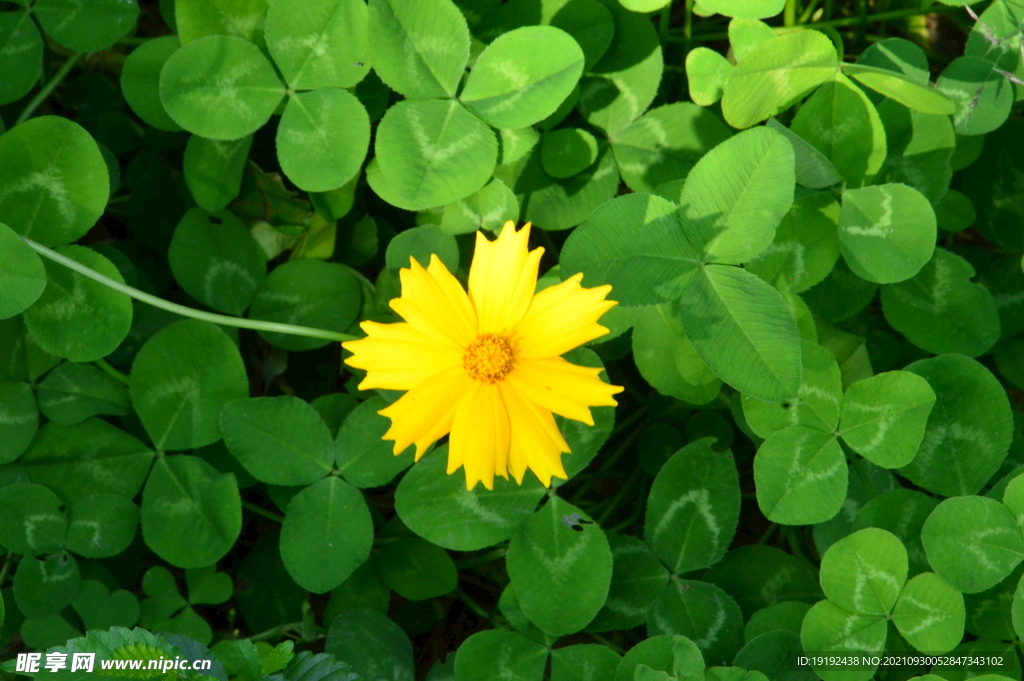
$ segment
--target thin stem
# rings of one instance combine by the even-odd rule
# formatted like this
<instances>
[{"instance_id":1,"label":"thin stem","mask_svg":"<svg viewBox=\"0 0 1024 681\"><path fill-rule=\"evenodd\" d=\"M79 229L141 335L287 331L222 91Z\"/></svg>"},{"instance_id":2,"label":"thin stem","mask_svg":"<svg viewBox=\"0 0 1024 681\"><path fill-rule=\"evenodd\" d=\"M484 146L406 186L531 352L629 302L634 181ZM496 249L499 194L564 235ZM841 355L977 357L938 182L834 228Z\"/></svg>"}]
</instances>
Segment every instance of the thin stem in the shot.
<instances>
[{"instance_id":1,"label":"thin stem","mask_svg":"<svg viewBox=\"0 0 1024 681\"><path fill-rule=\"evenodd\" d=\"M672 0L670 0L661 11L659 18L659 32L663 40L667 36L671 21Z\"/></svg>"},{"instance_id":2,"label":"thin stem","mask_svg":"<svg viewBox=\"0 0 1024 681\"><path fill-rule=\"evenodd\" d=\"M28 104L15 121L14 127L26 121L32 114L53 91L68 74L84 53L80 52L76 52L71 55L54 75Z\"/></svg>"},{"instance_id":3,"label":"thin stem","mask_svg":"<svg viewBox=\"0 0 1024 681\"><path fill-rule=\"evenodd\" d=\"M597 523L602 526L608 518L628 496L628 494L635 483L640 477L641 468L636 467L620 491L613 497L613 501L604 509L596 519Z\"/></svg>"},{"instance_id":4,"label":"thin stem","mask_svg":"<svg viewBox=\"0 0 1024 681\"><path fill-rule=\"evenodd\" d=\"M797 13L796 0L786 0L783 16L784 20L784 25L788 27L796 25L796 15Z\"/></svg>"},{"instance_id":5,"label":"thin stem","mask_svg":"<svg viewBox=\"0 0 1024 681\"><path fill-rule=\"evenodd\" d=\"M507 547L503 546L478 556L460 561L455 561L455 565L457 569L464 569L481 565L492 563L504 558L507 553Z\"/></svg>"},{"instance_id":6,"label":"thin stem","mask_svg":"<svg viewBox=\"0 0 1024 681\"><path fill-rule=\"evenodd\" d=\"M766 544L771 537L780 526L776 523L770 523L769 527L759 539L757 544L762 545Z\"/></svg>"},{"instance_id":7,"label":"thin stem","mask_svg":"<svg viewBox=\"0 0 1024 681\"><path fill-rule=\"evenodd\" d=\"M596 633L590 633L589 635L597 642L614 650L621 655L625 655L625 649L611 641L606 637Z\"/></svg>"},{"instance_id":8,"label":"thin stem","mask_svg":"<svg viewBox=\"0 0 1024 681\"><path fill-rule=\"evenodd\" d=\"M13 562L14 551L9 551L6 556L3 566L0 569L0 587L2 587L4 581L8 573Z\"/></svg>"},{"instance_id":9,"label":"thin stem","mask_svg":"<svg viewBox=\"0 0 1024 681\"><path fill-rule=\"evenodd\" d=\"M280 524L283 524L284 517L280 515L259 506L258 505L246 500L242 500L241 503L242 507L247 509L255 513Z\"/></svg>"},{"instance_id":10,"label":"thin stem","mask_svg":"<svg viewBox=\"0 0 1024 681\"><path fill-rule=\"evenodd\" d=\"M283 635L290 631L301 628L303 622L294 622L277 626L276 626L255 635L248 637L250 641L256 642L275 637L276 636Z\"/></svg>"},{"instance_id":11,"label":"thin stem","mask_svg":"<svg viewBox=\"0 0 1024 681\"><path fill-rule=\"evenodd\" d=\"M100 369L116 380L125 385L129 385L130 381L129 377L109 364L108 362L101 358L94 361L94 364Z\"/></svg>"},{"instance_id":12,"label":"thin stem","mask_svg":"<svg viewBox=\"0 0 1024 681\"><path fill-rule=\"evenodd\" d=\"M164 300L109 278L74 260L58 253L26 237L21 237L25 242L40 254L108 287L152 306L186 317L222 325L261 331L282 333L324 339L341 342L355 340L355 336L325 330L279 323L240 318L201 311Z\"/></svg>"}]
</instances>

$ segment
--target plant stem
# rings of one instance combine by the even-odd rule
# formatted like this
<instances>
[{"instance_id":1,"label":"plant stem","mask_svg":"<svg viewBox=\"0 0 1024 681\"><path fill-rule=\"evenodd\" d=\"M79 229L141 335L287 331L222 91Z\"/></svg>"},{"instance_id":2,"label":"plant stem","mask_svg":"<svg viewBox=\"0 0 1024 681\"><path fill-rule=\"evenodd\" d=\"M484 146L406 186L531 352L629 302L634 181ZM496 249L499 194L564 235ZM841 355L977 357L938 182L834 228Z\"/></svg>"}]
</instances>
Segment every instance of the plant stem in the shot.
<instances>
[{"instance_id":1,"label":"plant stem","mask_svg":"<svg viewBox=\"0 0 1024 681\"><path fill-rule=\"evenodd\" d=\"M233 317L197 310L161 299L109 278L74 260L58 253L24 236L23 240L38 253L112 289L155 307L186 317L222 325L261 331L283 333L342 342L356 339L355 336L325 330L279 323Z\"/></svg>"},{"instance_id":2,"label":"plant stem","mask_svg":"<svg viewBox=\"0 0 1024 681\"><path fill-rule=\"evenodd\" d=\"M9 551L6 556L3 566L0 569L0 587L2 587L4 580L5 580L13 561L13 557L14 555L13 551Z\"/></svg>"},{"instance_id":3,"label":"plant stem","mask_svg":"<svg viewBox=\"0 0 1024 681\"><path fill-rule=\"evenodd\" d=\"M614 650L622 656L626 653L625 649L611 641L606 637L596 633L590 633L589 635L597 642Z\"/></svg>"},{"instance_id":4,"label":"plant stem","mask_svg":"<svg viewBox=\"0 0 1024 681\"><path fill-rule=\"evenodd\" d=\"M13 126L16 126L26 121L32 114L53 91L68 74L84 53L80 52L76 52L71 55L54 75L28 104L23 110L16 120Z\"/></svg>"},{"instance_id":5,"label":"plant stem","mask_svg":"<svg viewBox=\"0 0 1024 681\"><path fill-rule=\"evenodd\" d=\"M659 32L663 40L667 36L671 21L671 13L673 1L670 0L661 11L659 18Z\"/></svg>"},{"instance_id":6,"label":"plant stem","mask_svg":"<svg viewBox=\"0 0 1024 681\"><path fill-rule=\"evenodd\" d=\"M478 556L461 561L455 561L455 565L457 569L464 569L494 562L504 558L507 553L507 547L503 546Z\"/></svg>"},{"instance_id":7,"label":"plant stem","mask_svg":"<svg viewBox=\"0 0 1024 681\"><path fill-rule=\"evenodd\" d=\"M247 509L255 513L280 524L283 524L284 517L271 511L265 509L247 500L242 500L241 503L242 507Z\"/></svg>"},{"instance_id":8,"label":"plant stem","mask_svg":"<svg viewBox=\"0 0 1024 681\"><path fill-rule=\"evenodd\" d=\"M762 545L766 544L770 538L780 526L776 523L770 523L769 527L762 536L758 540L757 544Z\"/></svg>"},{"instance_id":9,"label":"plant stem","mask_svg":"<svg viewBox=\"0 0 1024 681\"><path fill-rule=\"evenodd\" d=\"M94 361L94 363L97 367L116 380L125 385L129 385L130 381L129 377L109 364L108 362L101 358Z\"/></svg>"},{"instance_id":10,"label":"plant stem","mask_svg":"<svg viewBox=\"0 0 1024 681\"><path fill-rule=\"evenodd\" d=\"M783 16L784 22L784 26L790 27L796 25L796 15L797 13L796 0L786 0Z\"/></svg>"},{"instance_id":11,"label":"plant stem","mask_svg":"<svg viewBox=\"0 0 1024 681\"><path fill-rule=\"evenodd\" d=\"M282 635L292 630L300 628L302 626L302 622L294 622L280 625L249 637L248 637L250 641L256 642Z\"/></svg>"}]
</instances>

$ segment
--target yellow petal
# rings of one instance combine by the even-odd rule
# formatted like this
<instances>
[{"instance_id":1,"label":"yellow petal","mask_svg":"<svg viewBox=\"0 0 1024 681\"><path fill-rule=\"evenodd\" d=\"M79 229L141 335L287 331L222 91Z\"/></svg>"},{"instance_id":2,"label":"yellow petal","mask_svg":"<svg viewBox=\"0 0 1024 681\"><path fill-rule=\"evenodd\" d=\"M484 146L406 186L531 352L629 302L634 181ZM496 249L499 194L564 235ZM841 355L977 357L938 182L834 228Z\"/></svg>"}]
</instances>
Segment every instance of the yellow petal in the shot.
<instances>
[{"instance_id":1,"label":"yellow petal","mask_svg":"<svg viewBox=\"0 0 1024 681\"><path fill-rule=\"evenodd\" d=\"M448 474L452 473L462 465L465 469L467 489L473 489L477 481L481 481L488 490L493 490L493 479L495 474L507 477L507 463L510 434L509 415L499 390L495 385L472 381L472 386L464 393L459 401L452 425L449 443Z\"/></svg>"},{"instance_id":2,"label":"yellow petal","mask_svg":"<svg viewBox=\"0 0 1024 681\"><path fill-rule=\"evenodd\" d=\"M462 350L450 343L438 344L427 338L408 323L383 324L365 320L360 327L369 335L365 338L343 343L344 348L355 354L345 361L350 366L366 370L366 377L359 385L360 390L379 388L394 390L410 390L430 378L462 364Z\"/></svg>"},{"instance_id":3,"label":"yellow petal","mask_svg":"<svg viewBox=\"0 0 1024 681\"><path fill-rule=\"evenodd\" d=\"M477 335L476 315L464 290L436 255L432 255L429 269L425 269L414 259L410 258L411 266L400 270L402 296L390 301L390 306L404 319L430 340L440 344L453 344L464 349Z\"/></svg>"},{"instance_id":4,"label":"yellow petal","mask_svg":"<svg viewBox=\"0 0 1024 681\"><path fill-rule=\"evenodd\" d=\"M486 239L481 232L477 231L475 252L469 276L469 294L479 320L479 333L508 333L523 317L529 307L536 285L539 263L544 249L527 250L530 228L529 222L518 232L510 220L505 225L497 239L492 242Z\"/></svg>"},{"instance_id":5,"label":"yellow petal","mask_svg":"<svg viewBox=\"0 0 1024 681\"><path fill-rule=\"evenodd\" d=\"M512 424L509 457L509 471L520 485L528 467L545 486L549 486L552 476L567 478L561 459L561 454L570 452L570 448L561 434L550 412L532 401L506 381L499 386Z\"/></svg>"},{"instance_id":6,"label":"yellow petal","mask_svg":"<svg viewBox=\"0 0 1024 681\"><path fill-rule=\"evenodd\" d=\"M519 359L515 369L506 380L527 397L546 409L565 417L593 425L593 420L589 408L593 406L614 406L618 403L610 396L622 391L622 387L606 384L598 376L602 369L575 365L558 356L541 359Z\"/></svg>"},{"instance_id":7,"label":"yellow petal","mask_svg":"<svg viewBox=\"0 0 1024 681\"><path fill-rule=\"evenodd\" d=\"M604 299L612 289L609 285L586 289L579 285L583 274L577 274L536 294L525 316L512 333L512 341L516 344L517 356L528 358L537 358L557 356L607 333L608 329L596 323L601 316L617 303Z\"/></svg>"},{"instance_id":8,"label":"yellow petal","mask_svg":"<svg viewBox=\"0 0 1024 681\"><path fill-rule=\"evenodd\" d=\"M451 430L458 400L453 397L466 393L472 383L460 366L431 378L410 390L394 403L377 412L391 419L392 425L382 438L395 441L394 454L400 454L411 444L416 444L416 461L424 454L427 448Z\"/></svg>"}]
</instances>

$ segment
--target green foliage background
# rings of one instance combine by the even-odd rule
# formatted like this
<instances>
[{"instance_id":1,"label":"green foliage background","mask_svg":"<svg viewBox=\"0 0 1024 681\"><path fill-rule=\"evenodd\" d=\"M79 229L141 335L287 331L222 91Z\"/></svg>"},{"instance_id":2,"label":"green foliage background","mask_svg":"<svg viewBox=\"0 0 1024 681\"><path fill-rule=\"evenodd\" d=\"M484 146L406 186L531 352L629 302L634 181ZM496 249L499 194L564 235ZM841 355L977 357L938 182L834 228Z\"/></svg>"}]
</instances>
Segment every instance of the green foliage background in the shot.
<instances>
[{"instance_id":1,"label":"green foliage background","mask_svg":"<svg viewBox=\"0 0 1024 681\"><path fill-rule=\"evenodd\" d=\"M1024 385L1024 4L1019 0L935 3L925 0L275 0L22 0L0 2L0 642L4 660L27 650L91 651L103 659L215 656L212 679L287 680L756 681L903 681L929 667L797 668L797 652L1002 653L1017 661L1024 627L1024 448L1020 392ZM568 356L626 387L618 408L596 408L594 427L562 420L570 479L545 490L535 478L467 491L461 474L446 476L443 442L414 466L411 451L392 457L381 410L398 393L360 390L337 342L364 320L397 321L386 302L399 294L398 269L433 253L465 280L476 229L496 230L507 220L534 222L534 241L546 249L539 289L582 271L586 287L609 283L619 305L602 318L611 333ZM931 669L950 681L990 672L1020 680L1018 664ZM273 323L321 329L298 336ZM83 267L113 280L113 287L82 275Z\"/></svg>"}]
</instances>

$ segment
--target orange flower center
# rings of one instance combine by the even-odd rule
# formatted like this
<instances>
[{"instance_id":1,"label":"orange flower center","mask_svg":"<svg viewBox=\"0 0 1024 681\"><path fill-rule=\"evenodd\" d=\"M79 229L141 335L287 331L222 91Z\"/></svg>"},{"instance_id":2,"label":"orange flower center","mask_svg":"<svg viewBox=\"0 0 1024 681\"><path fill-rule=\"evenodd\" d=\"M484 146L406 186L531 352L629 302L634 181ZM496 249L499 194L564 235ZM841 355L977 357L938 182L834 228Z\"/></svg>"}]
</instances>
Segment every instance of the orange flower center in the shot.
<instances>
[{"instance_id":1,"label":"orange flower center","mask_svg":"<svg viewBox=\"0 0 1024 681\"><path fill-rule=\"evenodd\" d=\"M514 368L515 362L511 344L504 338L495 334L482 334L466 348L463 358L463 366L469 376L475 380L492 384L496 383L506 378Z\"/></svg>"}]
</instances>

